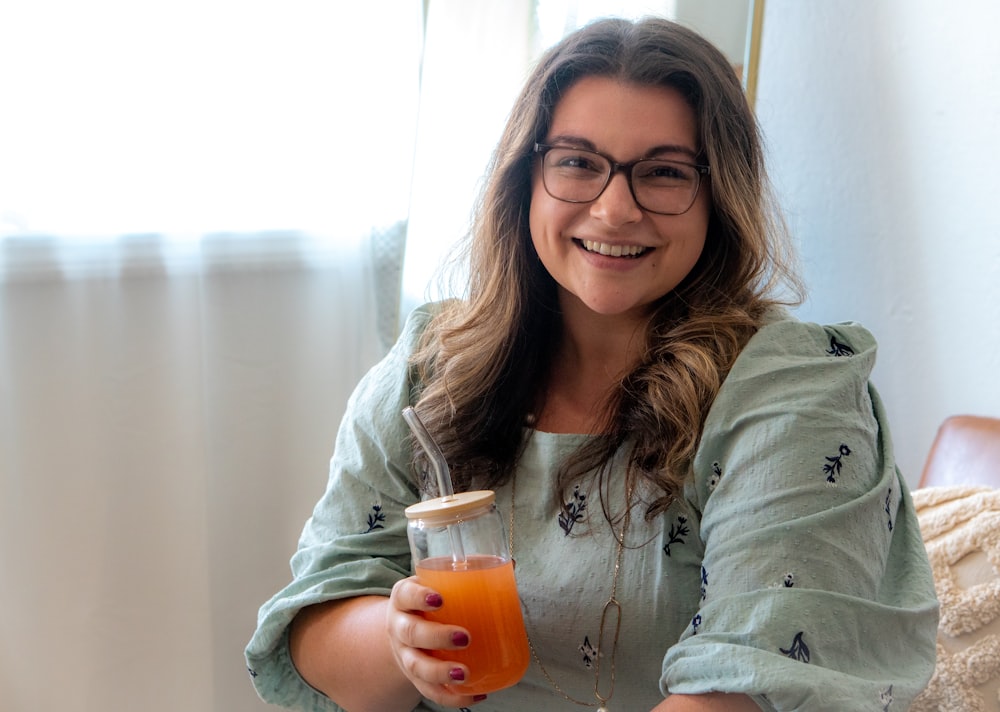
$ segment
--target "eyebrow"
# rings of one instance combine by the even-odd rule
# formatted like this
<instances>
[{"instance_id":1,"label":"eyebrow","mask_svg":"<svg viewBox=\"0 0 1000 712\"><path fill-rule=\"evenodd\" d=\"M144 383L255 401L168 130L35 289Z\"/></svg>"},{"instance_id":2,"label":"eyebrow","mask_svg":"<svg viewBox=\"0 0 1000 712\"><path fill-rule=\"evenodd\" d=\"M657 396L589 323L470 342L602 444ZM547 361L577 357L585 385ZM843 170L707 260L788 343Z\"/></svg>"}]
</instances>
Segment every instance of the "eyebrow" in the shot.
<instances>
[{"instance_id":1,"label":"eyebrow","mask_svg":"<svg viewBox=\"0 0 1000 712\"><path fill-rule=\"evenodd\" d=\"M675 144L663 144L651 148L641 157L645 159L654 158L672 154L680 154L696 160L700 154L689 147ZM568 145L601 153L594 143L586 138L570 135L555 135L545 142L550 145Z\"/></svg>"}]
</instances>

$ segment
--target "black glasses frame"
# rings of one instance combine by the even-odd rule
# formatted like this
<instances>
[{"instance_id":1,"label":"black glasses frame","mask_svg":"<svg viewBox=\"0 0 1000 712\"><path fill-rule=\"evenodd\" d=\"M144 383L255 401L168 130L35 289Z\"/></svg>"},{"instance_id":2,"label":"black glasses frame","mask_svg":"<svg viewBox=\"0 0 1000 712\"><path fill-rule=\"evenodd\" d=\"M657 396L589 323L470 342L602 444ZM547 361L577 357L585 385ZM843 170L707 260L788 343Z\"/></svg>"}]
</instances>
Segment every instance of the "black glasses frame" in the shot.
<instances>
[{"instance_id":1,"label":"black glasses frame","mask_svg":"<svg viewBox=\"0 0 1000 712\"><path fill-rule=\"evenodd\" d=\"M651 213L663 215L680 215L686 213L693 205L700 191L701 183L701 176L706 176L710 174L710 166L669 159L656 159L644 158L625 163L618 162L608 155L595 150L574 147L535 143L533 151L543 160L542 179L547 193L555 199L564 202L579 204L589 203L598 199L607 188L614 176L620 172L624 174L633 199L640 208ZM698 180L690 203L685 209L678 212L666 212L653 210L643 205L636 194L632 176L634 167L642 162L664 160L695 169L698 176ZM578 150L601 157L609 163L610 168L604 184L596 195L588 200L573 200L559 197L551 193L545 180L544 159L547 153L553 149Z\"/></svg>"}]
</instances>

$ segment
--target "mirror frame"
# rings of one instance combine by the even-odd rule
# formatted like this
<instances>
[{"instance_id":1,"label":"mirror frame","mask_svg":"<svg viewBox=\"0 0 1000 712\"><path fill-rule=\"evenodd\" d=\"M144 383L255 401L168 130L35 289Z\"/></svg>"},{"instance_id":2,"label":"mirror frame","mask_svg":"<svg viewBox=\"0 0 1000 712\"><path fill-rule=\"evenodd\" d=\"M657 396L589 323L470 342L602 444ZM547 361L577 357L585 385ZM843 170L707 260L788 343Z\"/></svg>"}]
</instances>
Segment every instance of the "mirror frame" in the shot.
<instances>
[{"instance_id":1,"label":"mirror frame","mask_svg":"<svg viewBox=\"0 0 1000 712\"><path fill-rule=\"evenodd\" d=\"M744 86L750 108L755 108L758 79L760 48L762 36L763 17L765 0L752 0L751 4L748 33L748 37L744 75Z\"/></svg>"}]
</instances>

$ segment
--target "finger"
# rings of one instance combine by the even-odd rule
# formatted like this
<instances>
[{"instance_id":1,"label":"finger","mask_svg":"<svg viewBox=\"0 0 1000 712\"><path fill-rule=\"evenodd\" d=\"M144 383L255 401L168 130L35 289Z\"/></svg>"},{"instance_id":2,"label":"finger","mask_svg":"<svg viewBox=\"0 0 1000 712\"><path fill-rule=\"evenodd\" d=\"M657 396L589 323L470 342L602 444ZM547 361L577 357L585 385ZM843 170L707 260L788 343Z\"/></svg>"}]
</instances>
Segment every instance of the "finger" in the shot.
<instances>
[{"instance_id":1,"label":"finger","mask_svg":"<svg viewBox=\"0 0 1000 712\"><path fill-rule=\"evenodd\" d=\"M413 648L402 648L399 655L399 664L409 678L430 685L450 685L461 684L468 679L469 671L467 667L459 662L438 659L419 649Z\"/></svg>"},{"instance_id":2,"label":"finger","mask_svg":"<svg viewBox=\"0 0 1000 712\"><path fill-rule=\"evenodd\" d=\"M458 650L466 648L470 642L469 632L461 627L427 620L417 613L394 610L390 607L387 613L386 625L390 638L405 646L427 650Z\"/></svg>"},{"instance_id":3,"label":"finger","mask_svg":"<svg viewBox=\"0 0 1000 712\"><path fill-rule=\"evenodd\" d=\"M463 683L468 677L468 669L460 663L439 660L420 651L412 649L406 649L401 656L400 664L423 696L447 707L465 707L482 701L486 695L467 695L457 692L452 686Z\"/></svg>"},{"instance_id":4,"label":"finger","mask_svg":"<svg viewBox=\"0 0 1000 712\"><path fill-rule=\"evenodd\" d=\"M408 611L434 611L443 604L443 598L438 592L431 588L421 585L416 577L410 577L399 581L394 585L390 595L390 599L393 605L401 610Z\"/></svg>"}]
</instances>

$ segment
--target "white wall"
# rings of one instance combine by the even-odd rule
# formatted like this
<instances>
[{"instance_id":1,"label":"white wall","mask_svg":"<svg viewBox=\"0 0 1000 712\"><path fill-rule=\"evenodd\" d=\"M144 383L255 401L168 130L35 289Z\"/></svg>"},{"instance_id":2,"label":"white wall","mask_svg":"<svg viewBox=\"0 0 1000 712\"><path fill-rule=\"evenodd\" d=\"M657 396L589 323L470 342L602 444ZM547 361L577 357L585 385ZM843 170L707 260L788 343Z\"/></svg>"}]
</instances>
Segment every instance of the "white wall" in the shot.
<instances>
[{"instance_id":1,"label":"white wall","mask_svg":"<svg viewBox=\"0 0 1000 712\"><path fill-rule=\"evenodd\" d=\"M875 381L889 410L899 464L911 485L917 481L937 426L950 413L1000 414L1000 177L997 166L1000 150L1000 46L994 33L1000 24L1000 4L993 0L898 0L818 2L766 0L757 107L768 145L771 172L799 244L810 297L798 314L815 321L858 320L870 328L881 343Z\"/></svg>"},{"instance_id":2,"label":"white wall","mask_svg":"<svg viewBox=\"0 0 1000 712\"><path fill-rule=\"evenodd\" d=\"M742 65L746 54L747 26L750 19L750 0L712 0L708 2L701 0L675 0L674 8L676 20L693 28L713 42L735 64Z\"/></svg>"}]
</instances>

